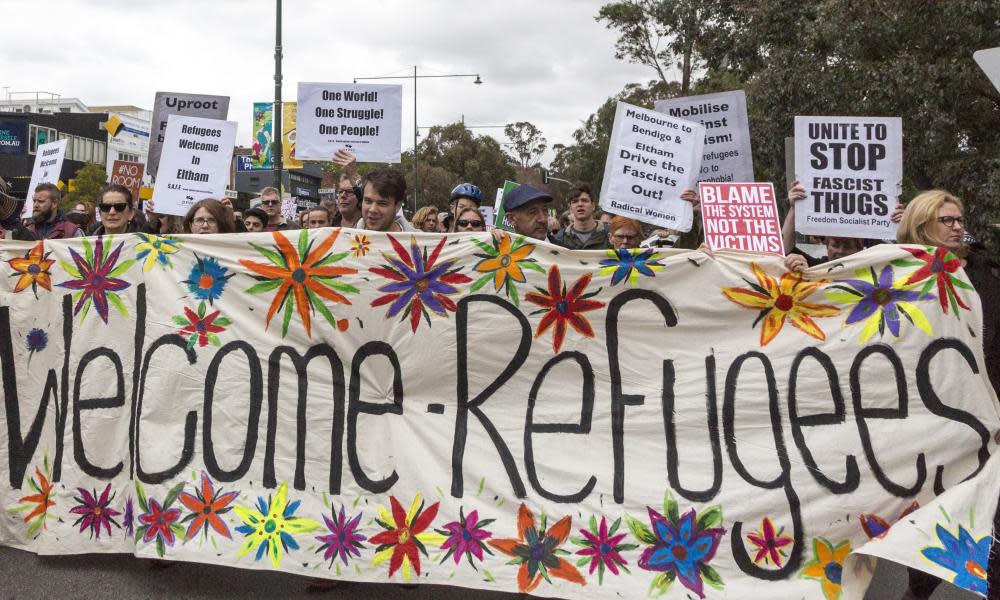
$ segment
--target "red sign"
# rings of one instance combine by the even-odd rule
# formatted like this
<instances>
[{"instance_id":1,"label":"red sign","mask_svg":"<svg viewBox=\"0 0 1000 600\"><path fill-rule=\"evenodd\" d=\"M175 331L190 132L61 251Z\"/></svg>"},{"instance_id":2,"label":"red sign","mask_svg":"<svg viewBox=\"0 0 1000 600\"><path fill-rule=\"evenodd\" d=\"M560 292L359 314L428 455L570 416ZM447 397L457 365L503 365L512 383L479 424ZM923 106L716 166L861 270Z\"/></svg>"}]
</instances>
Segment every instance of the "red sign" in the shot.
<instances>
[{"instance_id":1,"label":"red sign","mask_svg":"<svg viewBox=\"0 0 1000 600\"><path fill-rule=\"evenodd\" d=\"M699 187L703 224L706 244L711 250L728 249L753 252L784 254L782 236L773 183L726 183L700 182Z\"/></svg>"},{"instance_id":2,"label":"red sign","mask_svg":"<svg viewBox=\"0 0 1000 600\"><path fill-rule=\"evenodd\" d=\"M142 180L144 172L144 164L140 163L116 160L113 165L110 184L116 185L121 185L130 189L132 193L133 201L137 203L139 196L139 190L142 184Z\"/></svg>"}]
</instances>

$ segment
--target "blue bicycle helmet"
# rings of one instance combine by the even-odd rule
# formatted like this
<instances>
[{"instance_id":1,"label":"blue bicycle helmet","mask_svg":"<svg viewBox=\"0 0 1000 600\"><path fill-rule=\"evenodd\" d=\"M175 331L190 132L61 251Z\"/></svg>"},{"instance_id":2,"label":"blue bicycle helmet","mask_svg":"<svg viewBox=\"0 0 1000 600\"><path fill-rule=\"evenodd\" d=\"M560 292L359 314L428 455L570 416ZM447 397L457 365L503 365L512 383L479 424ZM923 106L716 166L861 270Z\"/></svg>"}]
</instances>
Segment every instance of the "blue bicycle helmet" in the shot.
<instances>
[{"instance_id":1,"label":"blue bicycle helmet","mask_svg":"<svg viewBox=\"0 0 1000 600\"><path fill-rule=\"evenodd\" d=\"M453 201L460 198L468 198L474 201L477 205L481 205L483 201L483 194L479 187L470 183L461 183L453 189L450 196L450 200Z\"/></svg>"}]
</instances>

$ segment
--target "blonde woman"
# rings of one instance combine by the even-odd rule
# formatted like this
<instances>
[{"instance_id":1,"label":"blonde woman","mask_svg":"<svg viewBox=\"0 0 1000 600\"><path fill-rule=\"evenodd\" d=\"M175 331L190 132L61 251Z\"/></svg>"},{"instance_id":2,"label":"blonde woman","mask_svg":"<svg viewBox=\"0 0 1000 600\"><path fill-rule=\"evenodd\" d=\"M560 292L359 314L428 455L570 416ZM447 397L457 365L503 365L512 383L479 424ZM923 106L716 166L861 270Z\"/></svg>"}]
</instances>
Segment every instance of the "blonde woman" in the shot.
<instances>
[{"instance_id":1,"label":"blonde woman","mask_svg":"<svg viewBox=\"0 0 1000 600\"><path fill-rule=\"evenodd\" d=\"M438 216L436 207L430 206L426 206L419 209L414 215L412 222L413 226L425 232L438 232Z\"/></svg>"}]
</instances>

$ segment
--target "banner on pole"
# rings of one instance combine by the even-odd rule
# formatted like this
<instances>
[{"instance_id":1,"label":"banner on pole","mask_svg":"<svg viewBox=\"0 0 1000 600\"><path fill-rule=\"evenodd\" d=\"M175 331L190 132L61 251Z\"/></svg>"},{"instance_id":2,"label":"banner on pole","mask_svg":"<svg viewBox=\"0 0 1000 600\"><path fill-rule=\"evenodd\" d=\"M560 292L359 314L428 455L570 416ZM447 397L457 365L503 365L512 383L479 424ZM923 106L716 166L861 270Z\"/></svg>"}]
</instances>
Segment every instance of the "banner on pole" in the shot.
<instances>
[{"instance_id":1,"label":"banner on pole","mask_svg":"<svg viewBox=\"0 0 1000 600\"><path fill-rule=\"evenodd\" d=\"M237 122L169 115L161 162L160 175L154 188L153 202L157 213L171 215L183 216L194 203L205 198L219 199L223 197L228 183L237 128Z\"/></svg>"},{"instance_id":2,"label":"banner on pole","mask_svg":"<svg viewBox=\"0 0 1000 600\"><path fill-rule=\"evenodd\" d=\"M65 156L67 145L69 140L64 138L57 141L37 145L32 172L27 192L26 200L22 212L22 218L30 218L33 213L33 195L37 186L44 183L58 184Z\"/></svg>"},{"instance_id":3,"label":"banner on pole","mask_svg":"<svg viewBox=\"0 0 1000 600\"><path fill-rule=\"evenodd\" d=\"M254 102L253 107L253 128L252 132L253 138L251 160L251 170L270 170L274 168L272 158L273 120L273 104L268 102Z\"/></svg>"},{"instance_id":4,"label":"banner on pole","mask_svg":"<svg viewBox=\"0 0 1000 600\"><path fill-rule=\"evenodd\" d=\"M897 224L891 221L890 215L897 205L902 183L902 122L900 118L838 117L817 117L795 116L795 156L796 178L806 190L807 198L796 205L796 231L803 234L876 239L895 239Z\"/></svg>"},{"instance_id":5,"label":"banner on pole","mask_svg":"<svg viewBox=\"0 0 1000 600\"><path fill-rule=\"evenodd\" d=\"M690 203L679 198L686 189L694 189L702 156L705 132L704 126L619 101L612 132L600 197L601 208L613 214L625 216L678 231L690 231L693 221L693 211Z\"/></svg>"},{"instance_id":6,"label":"banner on pole","mask_svg":"<svg viewBox=\"0 0 1000 600\"><path fill-rule=\"evenodd\" d=\"M297 159L297 102L282 102L283 111L282 122L282 146L283 164L285 169L300 169L304 167L304 162Z\"/></svg>"},{"instance_id":7,"label":"banner on pole","mask_svg":"<svg viewBox=\"0 0 1000 600\"><path fill-rule=\"evenodd\" d=\"M784 256L785 252L773 183L726 183L700 182L699 187L705 242L711 250L731 249L741 251L772 253Z\"/></svg>"},{"instance_id":8,"label":"banner on pole","mask_svg":"<svg viewBox=\"0 0 1000 600\"><path fill-rule=\"evenodd\" d=\"M169 115L190 116L211 119L224 120L228 117L229 97L211 95L167 92L157 92L154 99L153 115L146 168L149 174L155 177L158 173L158 168L166 131Z\"/></svg>"},{"instance_id":9,"label":"banner on pole","mask_svg":"<svg viewBox=\"0 0 1000 600\"><path fill-rule=\"evenodd\" d=\"M401 85L376 85L302 82L298 84L297 139L297 159L330 161L337 150L347 150L356 156L359 162L399 163L400 159L402 107Z\"/></svg>"}]
</instances>

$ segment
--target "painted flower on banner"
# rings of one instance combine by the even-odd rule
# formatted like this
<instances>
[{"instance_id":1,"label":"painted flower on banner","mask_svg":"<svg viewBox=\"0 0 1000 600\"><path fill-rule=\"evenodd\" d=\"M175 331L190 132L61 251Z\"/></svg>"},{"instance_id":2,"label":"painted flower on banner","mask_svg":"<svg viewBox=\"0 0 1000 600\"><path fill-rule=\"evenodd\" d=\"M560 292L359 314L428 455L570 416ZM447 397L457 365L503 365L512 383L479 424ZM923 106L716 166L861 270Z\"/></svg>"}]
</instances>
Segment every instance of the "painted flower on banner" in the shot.
<instances>
[{"instance_id":1,"label":"painted flower on banner","mask_svg":"<svg viewBox=\"0 0 1000 600\"><path fill-rule=\"evenodd\" d=\"M329 560L332 565L338 556L345 567L349 564L349 558L361 558L361 552L365 547L363 543L367 538L359 532L359 525L363 513L360 512L352 518L348 517L344 506L340 506L339 514L335 509L332 513L333 519L323 514L324 520L328 533L315 537L322 544L316 552L324 552L324 560Z\"/></svg>"},{"instance_id":2,"label":"painted flower on banner","mask_svg":"<svg viewBox=\"0 0 1000 600\"><path fill-rule=\"evenodd\" d=\"M185 485L182 481L169 490L162 505L154 498L147 499L142 483L136 482L136 495L140 508L143 512L137 518L139 525L136 529L135 538L137 543L140 539L146 544L154 542L158 557L164 557L167 545L172 547L178 537L183 537L185 528L178 522L181 516L181 509L172 507Z\"/></svg>"},{"instance_id":3,"label":"painted flower on banner","mask_svg":"<svg viewBox=\"0 0 1000 600\"><path fill-rule=\"evenodd\" d=\"M792 325L813 338L824 340L825 335L813 318L830 317L840 314L840 309L835 306L806 302L807 298L813 294L827 280L804 281L799 273L784 273L779 281L763 272L759 265L752 263L752 270L756 278L756 282L743 278L750 288L723 288L723 295L732 302L743 307L758 310L759 314L751 327L756 328L757 324L763 321L760 338L760 345L765 346L775 338L782 329L786 321L791 321Z\"/></svg>"},{"instance_id":4,"label":"painted flower on banner","mask_svg":"<svg viewBox=\"0 0 1000 600\"><path fill-rule=\"evenodd\" d=\"M220 298L229 280L236 273L229 273L227 268L221 265L217 259L211 257L203 258L195 253L196 262L187 279L180 282L186 284L190 293L198 300L208 301L210 305Z\"/></svg>"},{"instance_id":5,"label":"painted flower on banner","mask_svg":"<svg viewBox=\"0 0 1000 600\"><path fill-rule=\"evenodd\" d=\"M887 330L896 339L900 336L902 317L928 335L933 335L932 326L926 317L914 303L922 301L934 300L934 296L908 288L904 278L893 280L893 266L887 264L877 276L873 267L856 271L857 279L841 280L827 288L826 296L830 301L846 305L855 304L845 320L846 326L864 322L859 338L861 343L865 343L877 332L881 337Z\"/></svg>"},{"instance_id":6,"label":"painted flower on banner","mask_svg":"<svg viewBox=\"0 0 1000 600\"><path fill-rule=\"evenodd\" d=\"M591 274L583 274L568 291L566 285L562 280L558 265L553 265L548 272L548 290L536 287L537 291L529 292L525 295L525 300L543 308L532 313L537 314L544 313L536 329L535 338L539 338L554 326L553 337L553 349L555 353L559 352L563 344L567 330L567 324L584 337L593 338L595 333L590 323L582 313L588 312L603 307L605 303L590 299L600 293L601 288L589 293L584 293L591 280Z\"/></svg>"},{"instance_id":7,"label":"painted flower on banner","mask_svg":"<svg viewBox=\"0 0 1000 600\"><path fill-rule=\"evenodd\" d=\"M869 539L879 539L885 536L892 525L884 519L873 513L864 513L859 516L859 521L864 532ZM898 522L911 513L917 510L920 506L918 501L913 501L904 509L896 520Z\"/></svg>"},{"instance_id":8,"label":"painted flower on banner","mask_svg":"<svg viewBox=\"0 0 1000 600\"><path fill-rule=\"evenodd\" d=\"M136 233L140 241L135 245L136 259L143 262L143 272L149 272L155 264L159 264L162 269L173 269L170 256L178 252L181 246L181 241L171 236L159 236L154 234Z\"/></svg>"},{"instance_id":9,"label":"painted flower on banner","mask_svg":"<svg viewBox=\"0 0 1000 600\"><path fill-rule=\"evenodd\" d=\"M172 317L173 322L180 327L180 335L188 337L187 347L191 348L197 343L199 347L206 347L210 342L213 346L220 347L220 340L216 334L223 332L232 322L227 318L220 316L221 311L216 310L206 315L206 303L201 301L196 312L185 306L184 311L184 316L176 315Z\"/></svg>"},{"instance_id":10,"label":"painted flower on banner","mask_svg":"<svg viewBox=\"0 0 1000 600\"><path fill-rule=\"evenodd\" d=\"M30 287L37 300L39 286L48 291L52 289L50 268L57 261L48 258L51 252L45 252L44 241L39 241L21 258L14 258L6 261L15 272L10 276L19 278L14 287L14 293L19 293Z\"/></svg>"},{"instance_id":11,"label":"painted flower on banner","mask_svg":"<svg viewBox=\"0 0 1000 600\"><path fill-rule=\"evenodd\" d=\"M409 318L411 329L415 334L422 318L431 326L430 311L439 316L447 317L447 311L455 312L457 306L449 296L459 293L458 284L470 283L471 278L459 272L462 267L456 267L457 258L437 262L448 237L443 237L428 256L427 245L421 249L412 235L409 251L391 235L386 235L396 254L382 253L386 263L379 267L369 268L370 272L392 281L377 289L385 294L371 302L372 307L390 305L386 317L391 318L402 312L401 322Z\"/></svg>"},{"instance_id":12,"label":"painted flower on banner","mask_svg":"<svg viewBox=\"0 0 1000 600\"><path fill-rule=\"evenodd\" d=\"M71 514L79 515L74 524L80 526L80 534L89 528L91 537L100 538L102 526L107 535L111 536L111 525L114 524L117 529L121 527L114 517L119 516L120 512L109 507L116 494L111 492L111 486L109 482L99 496L95 488L92 493L84 488L77 488L79 495L75 497L77 505L70 509Z\"/></svg>"},{"instance_id":13,"label":"painted flower on banner","mask_svg":"<svg viewBox=\"0 0 1000 600\"><path fill-rule=\"evenodd\" d=\"M32 328L29 332L26 338L26 343L29 354L28 364L35 353L43 351L47 347L48 341L48 336L46 332L39 328Z\"/></svg>"},{"instance_id":14,"label":"painted flower on banner","mask_svg":"<svg viewBox=\"0 0 1000 600\"><path fill-rule=\"evenodd\" d=\"M426 508L418 492L406 512L394 495L389 498L391 512L380 506L376 522L385 530L371 537L369 543L378 545L371 566L378 566L389 560L389 578L399 569L405 582L411 579L411 569L419 576L421 571L420 554L427 556L426 544L441 544L446 538L432 530L428 531L437 515L440 503L436 503Z\"/></svg>"},{"instance_id":15,"label":"painted flower on banner","mask_svg":"<svg viewBox=\"0 0 1000 600\"><path fill-rule=\"evenodd\" d=\"M517 576L518 588L519 593L530 593L538 587L543 579L551 583L551 577L556 577L583 586L587 583L579 570L562 556L569 555L569 551L561 548L568 538L571 530L571 516L564 516L550 527L547 527L547 517L543 514L538 526L532 512L522 503L518 511L517 520L517 538L496 538L489 540L488 544L505 555L512 557L510 564L520 564Z\"/></svg>"},{"instance_id":16,"label":"painted flower on banner","mask_svg":"<svg viewBox=\"0 0 1000 600\"><path fill-rule=\"evenodd\" d=\"M185 542L194 538L201 531L207 540L210 527L218 534L228 539L232 539L229 529L221 516L232 510L231 504L239 495L238 491L223 492L215 489L213 482L208 478L206 474L202 472L200 486L195 486L195 493L183 492L178 496L178 501L191 512L183 518L182 522L190 522L185 534Z\"/></svg>"},{"instance_id":17,"label":"painted flower on banner","mask_svg":"<svg viewBox=\"0 0 1000 600\"><path fill-rule=\"evenodd\" d=\"M939 546L929 546L922 549L921 554L932 563L955 573L951 581L956 586L985 596L987 592L987 568L992 537L989 533L976 540L971 533L959 524L955 535L939 522L935 528Z\"/></svg>"},{"instance_id":18,"label":"painted flower on banner","mask_svg":"<svg viewBox=\"0 0 1000 600\"><path fill-rule=\"evenodd\" d=\"M913 255L914 259L900 259L892 261L892 264L901 267L920 267L905 280L904 285L909 286L926 281L919 293L926 295L936 286L938 300L944 313L948 313L950 307L954 316L959 317L959 308L971 310L958 293L956 287L969 291L974 291L974 287L956 275L961 266L961 260L947 249L928 246L923 249L902 248Z\"/></svg>"},{"instance_id":19,"label":"painted flower on banner","mask_svg":"<svg viewBox=\"0 0 1000 600\"><path fill-rule=\"evenodd\" d=\"M134 536L134 529L135 515L134 500L132 496L128 496L124 504L123 523L122 523L125 536L128 538Z\"/></svg>"},{"instance_id":20,"label":"painted flower on banner","mask_svg":"<svg viewBox=\"0 0 1000 600\"><path fill-rule=\"evenodd\" d=\"M516 284L526 282L525 269L545 273L544 268L539 265L536 259L529 257L535 248L534 244L527 243L524 235L512 240L510 233L502 232L499 239L493 239L492 245L475 239L469 240L483 252L474 255L481 259L474 267L475 272L484 273L470 287L469 292L476 292L492 279L496 292L503 290L515 306L519 306L520 299Z\"/></svg>"},{"instance_id":21,"label":"painted flower on banner","mask_svg":"<svg viewBox=\"0 0 1000 600\"><path fill-rule=\"evenodd\" d=\"M336 304L352 305L345 293L359 294L359 289L340 280L341 276L357 274L357 269L334 265L348 256L349 252L334 253L330 252L341 231L338 227L316 244L318 236L310 241L308 229L301 230L295 247L282 232L272 232L275 245L270 249L254 244L250 244L269 261L264 263L243 259L239 262L252 273L252 277L259 282L246 290L250 295L275 291L265 319L265 330L277 313L282 310L282 338L287 334L294 309L303 323L307 337L311 338L312 316L317 311L335 330L339 330L338 322L324 301Z\"/></svg>"},{"instance_id":22,"label":"painted flower on banner","mask_svg":"<svg viewBox=\"0 0 1000 600\"><path fill-rule=\"evenodd\" d=\"M363 234L355 234L351 243L351 252L354 258L366 257L370 250L371 243L368 237Z\"/></svg>"},{"instance_id":23,"label":"painted flower on banner","mask_svg":"<svg viewBox=\"0 0 1000 600\"><path fill-rule=\"evenodd\" d=\"M640 568L660 573L651 582L650 592L662 594L667 592L675 580L701 598L705 598L704 587L706 583L713 588L721 590L725 584L718 572L709 564L715 556L725 529L719 526L723 523L721 506L714 505L706 509L699 515L692 509L680 516L678 504L668 490L664 502L664 515L647 506L650 526L627 515L628 526L634 537L647 546L643 551L638 562Z\"/></svg>"},{"instance_id":24,"label":"painted flower on banner","mask_svg":"<svg viewBox=\"0 0 1000 600\"><path fill-rule=\"evenodd\" d=\"M489 555L493 554L484 543L492 534L484 528L492 523L496 519L479 519L478 511L474 510L466 516L461 506L459 521L453 521L446 524L438 532L447 537L440 549L448 551L441 559L442 564L451 556L457 566L460 562L462 557L465 556L470 566L477 570L473 557L481 563L484 559L484 552Z\"/></svg>"},{"instance_id":25,"label":"painted flower on banner","mask_svg":"<svg viewBox=\"0 0 1000 600\"><path fill-rule=\"evenodd\" d=\"M633 287L637 285L640 276L655 277L656 273L662 271L666 266L659 262L663 259L653 248L645 249L614 249L606 251L609 258L600 260L600 276L612 276L611 286L624 282Z\"/></svg>"},{"instance_id":26,"label":"painted flower on banner","mask_svg":"<svg viewBox=\"0 0 1000 600\"><path fill-rule=\"evenodd\" d=\"M603 579L606 569L616 576L620 575L620 570L630 574L627 566L628 562L621 556L621 552L638 549L638 544L623 543L629 532L617 533L621 525L621 518L615 520L609 529L606 519L603 515L598 526L595 516L591 516L588 529L580 529L579 533L584 537L570 540L576 545L583 548L575 553L582 556L577 562L577 566L581 567L589 564L589 574L593 575L596 569L598 573L599 584L603 585Z\"/></svg>"},{"instance_id":27,"label":"painted flower on banner","mask_svg":"<svg viewBox=\"0 0 1000 600\"><path fill-rule=\"evenodd\" d=\"M746 538L753 546L756 552L753 557L754 563L758 565L773 565L778 568L782 567L784 561L787 557L787 547L793 544L793 537L784 534L784 526L776 530L774 524L768 516L762 520L760 530L746 534Z\"/></svg>"},{"instance_id":28,"label":"painted flower on banner","mask_svg":"<svg viewBox=\"0 0 1000 600\"><path fill-rule=\"evenodd\" d=\"M80 256L73 247L68 249L75 265L60 261L61 266L72 279L57 285L73 291L74 315L81 314L81 321L85 319L92 304L104 323L108 322L109 304L123 315L128 317L128 311L118 294L132 285L120 277L136 262L131 259L117 263L125 242L121 243L105 256L105 237L98 237L92 247L89 237L81 239L84 250L84 256ZM109 247L113 240L109 236L106 241Z\"/></svg>"},{"instance_id":29,"label":"painted flower on banner","mask_svg":"<svg viewBox=\"0 0 1000 600\"><path fill-rule=\"evenodd\" d=\"M47 454L46 452L43 463L44 472L35 466L35 476L28 478L28 485L34 493L21 497L18 501L19 505L8 510L13 514L26 513L22 519L24 523L28 523L27 534L33 538L38 536L42 529L47 529L47 521L55 516L48 511L55 506L54 495L54 487L51 481L51 470Z\"/></svg>"},{"instance_id":30,"label":"painted flower on banner","mask_svg":"<svg viewBox=\"0 0 1000 600\"><path fill-rule=\"evenodd\" d=\"M253 550L257 550L255 558L258 562L267 553L274 568L279 568L286 552L300 549L293 536L314 531L320 527L319 523L311 519L294 516L300 504L299 500L288 502L287 484L283 482L275 493L266 500L259 496L256 508L237 505L233 508L244 524L235 529L245 535L246 539L237 554L237 558L241 558Z\"/></svg>"},{"instance_id":31,"label":"painted flower on banner","mask_svg":"<svg viewBox=\"0 0 1000 600\"><path fill-rule=\"evenodd\" d=\"M844 561L851 550L850 541L846 540L835 546L822 537L818 537L813 540L814 556L812 561L806 564L801 572L801 577L820 581L822 592L826 600L836 600L840 598L842 593L842 577Z\"/></svg>"}]
</instances>

